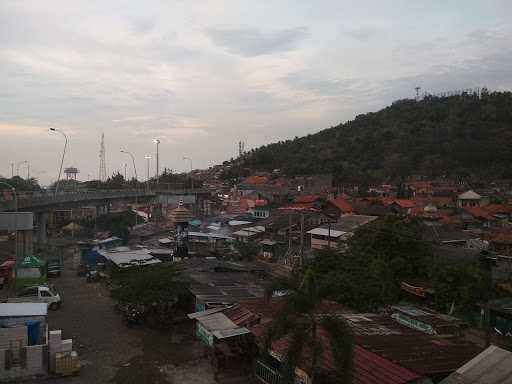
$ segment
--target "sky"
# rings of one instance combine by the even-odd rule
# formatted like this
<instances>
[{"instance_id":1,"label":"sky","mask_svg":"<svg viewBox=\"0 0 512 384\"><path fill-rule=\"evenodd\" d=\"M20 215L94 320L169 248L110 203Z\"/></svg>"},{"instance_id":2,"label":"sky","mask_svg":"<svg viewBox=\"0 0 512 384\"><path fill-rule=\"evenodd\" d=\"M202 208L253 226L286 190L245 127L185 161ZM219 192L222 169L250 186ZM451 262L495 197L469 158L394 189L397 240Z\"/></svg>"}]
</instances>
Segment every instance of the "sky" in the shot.
<instances>
[{"instance_id":1,"label":"sky","mask_svg":"<svg viewBox=\"0 0 512 384\"><path fill-rule=\"evenodd\" d=\"M512 2L507 0L457 1L444 0L420 1L271 0L137 1L1 0L0 5L0 174L10 176L12 163L25 178L29 161L31 174L45 185L56 179L64 142L61 134L48 132L51 126L61 130L70 138L64 166L79 167L81 180L98 178L101 133L105 135L107 175L123 170L126 162L128 177L134 175L131 160L121 149L134 153L139 178L146 178L146 155L150 155L150 173L155 174L155 137L160 140L160 169L166 167L177 172L189 170L190 163L182 158L189 157L194 168L206 168L238 155L238 141L244 141L246 149L277 141L313 133L352 119L359 114L378 110L398 99L414 97L415 87L431 93L474 87L487 87L492 90L512 90Z\"/></svg>"}]
</instances>

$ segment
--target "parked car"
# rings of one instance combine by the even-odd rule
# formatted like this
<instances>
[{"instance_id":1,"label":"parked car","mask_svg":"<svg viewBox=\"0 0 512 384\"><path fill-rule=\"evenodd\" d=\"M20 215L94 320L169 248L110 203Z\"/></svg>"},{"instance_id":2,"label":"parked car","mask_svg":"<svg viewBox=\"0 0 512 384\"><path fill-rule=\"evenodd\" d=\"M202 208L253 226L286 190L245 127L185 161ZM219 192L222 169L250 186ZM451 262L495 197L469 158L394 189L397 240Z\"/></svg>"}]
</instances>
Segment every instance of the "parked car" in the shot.
<instances>
[{"instance_id":1,"label":"parked car","mask_svg":"<svg viewBox=\"0 0 512 384\"><path fill-rule=\"evenodd\" d=\"M39 286L35 286L27 287L21 290L16 297L11 297L6 299L5 302L12 303L22 303L26 302L29 303L33 302L37 303L47 303L50 310L55 310L60 308L62 301L60 295L56 292L54 288L46 285L41 285Z\"/></svg>"}]
</instances>

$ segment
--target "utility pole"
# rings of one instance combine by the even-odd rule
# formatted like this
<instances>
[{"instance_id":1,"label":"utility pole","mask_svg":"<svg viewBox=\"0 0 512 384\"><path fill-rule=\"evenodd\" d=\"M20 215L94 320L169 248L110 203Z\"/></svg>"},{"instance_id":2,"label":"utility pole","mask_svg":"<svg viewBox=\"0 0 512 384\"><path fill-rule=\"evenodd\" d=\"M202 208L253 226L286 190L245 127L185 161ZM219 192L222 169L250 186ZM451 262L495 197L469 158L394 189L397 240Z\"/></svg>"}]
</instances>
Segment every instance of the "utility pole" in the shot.
<instances>
[{"instance_id":1,"label":"utility pole","mask_svg":"<svg viewBox=\"0 0 512 384\"><path fill-rule=\"evenodd\" d=\"M59 172L56 184L54 193L55 195L58 193L58 189L61 175L62 171L63 164L67 146L68 140L67 135L62 131L55 128L50 128L50 131L55 132L57 132L64 136L65 140L65 142L62 155Z\"/></svg>"},{"instance_id":2,"label":"utility pole","mask_svg":"<svg viewBox=\"0 0 512 384\"><path fill-rule=\"evenodd\" d=\"M160 140L158 139L154 139L153 141L156 145L156 179L157 185L159 182L159 148Z\"/></svg>"},{"instance_id":3,"label":"utility pole","mask_svg":"<svg viewBox=\"0 0 512 384\"><path fill-rule=\"evenodd\" d=\"M147 186L146 186L148 193L150 189L150 162L151 156L147 155L146 154L145 158L147 161Z\"/></svg>"}]
</instances>

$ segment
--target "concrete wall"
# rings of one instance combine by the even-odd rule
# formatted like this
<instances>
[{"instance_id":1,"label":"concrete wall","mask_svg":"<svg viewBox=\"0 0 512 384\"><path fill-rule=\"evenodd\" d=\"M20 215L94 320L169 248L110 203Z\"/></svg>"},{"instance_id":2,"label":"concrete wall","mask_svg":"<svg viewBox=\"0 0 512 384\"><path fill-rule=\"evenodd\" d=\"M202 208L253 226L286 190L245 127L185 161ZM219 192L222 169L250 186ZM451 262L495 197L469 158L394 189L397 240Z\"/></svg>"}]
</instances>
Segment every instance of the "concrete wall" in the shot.
<instances>
[{"instance_id":1,"label":"concrete wall","mask_svg":"<svg viewBox=\"0 0 512 384\"><path fill-rule=\"evenodd\" d=\"M55 372L56 360L56 354L60 352L71 352L73 347L71 339L62 340L62 331L60 330L49 331L49 367L51 372Z\"/></svg>"},{"instance_id":2,"label":"concrete wall","mask_svg":"<svg viewBox=\"0 0 512 384\"><path fill-rule=\"evenodd\" d=\"M0 328L0 381L8 381L20 378L46 374L45 354L46 356L46 346L42 344L30 346L27 345L28 340L27 327L24 326L9 328ZM11 362L10 366L7 365L9 355Z\"/></svg>"},{"instance_id":3,"label":"concrete wall","mask_svg":"<svg viewBox=\"0 0 512 384\"><path fill-rule=\"evenodd\" d=\"M1 327L11 327L20 326L20 327L25 326L27 321L40 321L40 343L45 345L46 341L46 331L47 327L46 316L28 316L26 317L5 317L1 318L0 323ZM0 333L4 329L8 328L0 328ZM4 348L0 342L0 348Z\"/></svg>"},{"instance_id":4,"label":"concrete wall","mask_svg":"<svg viewBox=\"0 0 512 384\"><path fill-rule=\"evenodd\" d=\"M34 218L32 212L0 212L0 230L15 230L13 229L22 230L33 230L33 224Z\"/></svg>"}]
</instances>

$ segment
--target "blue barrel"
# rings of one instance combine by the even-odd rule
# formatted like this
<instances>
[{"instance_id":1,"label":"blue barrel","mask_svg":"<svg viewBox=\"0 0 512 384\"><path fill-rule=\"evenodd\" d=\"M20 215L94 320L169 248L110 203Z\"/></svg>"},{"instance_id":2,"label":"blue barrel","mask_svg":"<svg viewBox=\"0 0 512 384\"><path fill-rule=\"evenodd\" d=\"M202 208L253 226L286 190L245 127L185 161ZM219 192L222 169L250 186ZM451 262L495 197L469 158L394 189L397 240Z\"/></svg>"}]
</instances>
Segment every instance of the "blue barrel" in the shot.
<instances>
[{"instance_id":1,"label":"blue barrel","mask_svg":"<svg viewBox=\"0 0 512 384\"><path fill-rule=\"evenodd\" d=\"M40 321L32 320L30 320L25 323L27 327L28 335L28 345L37 345L39 344L40 336Z\"/></svg>"}]
</instances>

